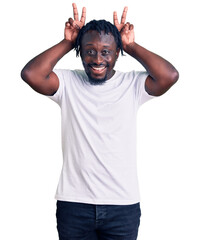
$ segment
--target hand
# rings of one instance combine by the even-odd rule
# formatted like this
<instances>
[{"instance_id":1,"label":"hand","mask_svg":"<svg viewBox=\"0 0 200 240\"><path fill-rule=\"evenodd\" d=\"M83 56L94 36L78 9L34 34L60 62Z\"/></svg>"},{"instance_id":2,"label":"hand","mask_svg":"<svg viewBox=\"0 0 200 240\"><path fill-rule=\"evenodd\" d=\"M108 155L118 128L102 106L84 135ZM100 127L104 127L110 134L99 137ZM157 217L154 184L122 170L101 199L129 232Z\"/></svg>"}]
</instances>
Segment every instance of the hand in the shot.
<instances>
[{"instance_id":1,"label":"hand","mask_svg":"<svg viewBox=\"0 0 200 240\"><path fill-rule=\"evenodd\" d=\"M117 28L121 35L121 37L124 49L127 45L131 44L134 44L135 40L134 28L133 24L128 23L130 22L125 23L126 19L127 11L128 11L128 7L124 7L124 8L121 19L121 23L119 23L117 15L117 12L114 12L113 16L114 24Z\"/></svg>"},{"instance_id":2,"label":"hand","mask_svg":"<svg viewBox=\"0 0 200 240\"><path fill-rule=\"evenodd\" d=\"M72 4L73 8L73 12L74 18L75 19L69 18L65 25L65 29L64 34L65 39L72 42L72 44L74 44L76 40L79 30L84 26L86 17L86 8L84 7L83 6L81 18L79 22L79 19L77 7L75 3Z\"/></svg>"}]
</instances>

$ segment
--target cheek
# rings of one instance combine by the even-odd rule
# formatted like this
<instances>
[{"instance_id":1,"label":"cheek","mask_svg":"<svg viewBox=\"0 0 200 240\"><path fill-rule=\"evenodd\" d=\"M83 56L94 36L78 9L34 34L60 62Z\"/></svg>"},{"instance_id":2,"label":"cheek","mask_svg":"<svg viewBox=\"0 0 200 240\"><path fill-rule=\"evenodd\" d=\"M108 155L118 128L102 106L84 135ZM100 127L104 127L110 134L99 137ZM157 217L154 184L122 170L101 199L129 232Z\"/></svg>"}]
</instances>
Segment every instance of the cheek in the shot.
<instances>
[{"instance_id":1,"label":"cheek","mask_svg":"<svg viewBox=\"0 0 200 240\"><path fill-rule=\"evenodd\" d=\"M86 66L89 62L90 64L90 59L88 57L82 56L81 60L82 60L83 65Z\"/></svg>"},{"instance_id":2,"label":"cheek","mask_svg":"<svg viewBox=\"0 0 200 240\"><path fill-rule=\"evenodd\" d=\"M84 63L87 59L87 57L83 54L81 57L82 61L84 61Z\"/></svg>"},{"instance_id":3,"label":"cheek","mask_svg":"<svg viewBox=\"0 0 200 240\"><path fill-rule=\"evenodd\" d=\"M117 57L113 56L111 58L110 56L108 60L107 58L107 62L109 62L109 64L113 66L113 64L114 66L117 59Z\"/></svg>"}]
</instances>

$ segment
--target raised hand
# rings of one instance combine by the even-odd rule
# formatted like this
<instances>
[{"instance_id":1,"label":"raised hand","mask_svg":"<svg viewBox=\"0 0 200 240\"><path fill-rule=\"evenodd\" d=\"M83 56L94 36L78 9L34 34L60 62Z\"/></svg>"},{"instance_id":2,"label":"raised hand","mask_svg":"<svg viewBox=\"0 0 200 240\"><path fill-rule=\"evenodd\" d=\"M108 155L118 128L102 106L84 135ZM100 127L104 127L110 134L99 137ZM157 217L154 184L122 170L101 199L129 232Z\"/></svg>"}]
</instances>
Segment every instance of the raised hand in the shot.
<instances>
[{"instance_id":1,"label":"raised hand","mask_svg":"<svg viewBox=\"0 0 200 240\"><path fill-rule=\"evenodd\" d=\"M121 22L119 23L117 15L117 12L114 12L113 17L114 24L117 28L121 35L122 42L123 44L124 50L126 50L126 46L130 44L134 44L135 38L134 32L134 28L133 24L128 23L130 22L125 23L126 21L126 17L128 9L128 7L124 7L123 14L122 12Z\"/></svg>"},{"instance_id":2,"label":"raised hand","mask_svg":"<svg viewBox=\"0 0 200 240\"><path fill-rule=\"evenodd\" d=\"M73 8L73 10L74 20L73 18L69 18L67 22L65 24L65 29L64 33L65 39L72 42L72 44L74 44L78 34L79 30L84 26L86 17L86 8L84 7L83 6L81 18L79 22L79 17L77 7L75 3L72 4Z\"/></svg>"}]
</instances>

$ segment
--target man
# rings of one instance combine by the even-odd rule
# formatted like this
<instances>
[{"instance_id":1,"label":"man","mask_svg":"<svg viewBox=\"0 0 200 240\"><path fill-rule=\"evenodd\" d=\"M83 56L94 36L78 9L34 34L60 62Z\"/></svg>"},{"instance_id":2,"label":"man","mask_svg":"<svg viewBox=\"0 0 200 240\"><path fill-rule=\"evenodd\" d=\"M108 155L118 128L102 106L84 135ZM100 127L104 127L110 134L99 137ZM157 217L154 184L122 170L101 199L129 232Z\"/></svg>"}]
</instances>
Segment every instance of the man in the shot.
<instances>
[{"instance_id":1,"label":"man","mask_svg":"<svg viewBox=\"0 0 200 240\"><path fill-rule=\"evenodd\" d=\"M87 240L100 239L114 239L133 240L137 238L141 212L140 211L136 163L136 112L140 105L154 96L159 96L166 92L178 79L178 72L169 62L137 44L134 40L134 29L132 24L125 23L127 11L125 7L119 24L116 12L114 12L114 25L104 20L96 21L94 20L85 25L86 9L84 8L79 22L77 7L73 4L74 19L70 18L65 27L65 38L61 42L32 59L22 70L22 78L35 90L40 93L49 96L61 106L62 122L63 166L56 195L57 203L57 226L60 240L75 239ZM124 51L140 62L147 72L134 72L124 73L113 70L119 54ZM84 70L53 70L56 62L75 47L78 56L80 52Z\"/></svg>"}]
</instances>

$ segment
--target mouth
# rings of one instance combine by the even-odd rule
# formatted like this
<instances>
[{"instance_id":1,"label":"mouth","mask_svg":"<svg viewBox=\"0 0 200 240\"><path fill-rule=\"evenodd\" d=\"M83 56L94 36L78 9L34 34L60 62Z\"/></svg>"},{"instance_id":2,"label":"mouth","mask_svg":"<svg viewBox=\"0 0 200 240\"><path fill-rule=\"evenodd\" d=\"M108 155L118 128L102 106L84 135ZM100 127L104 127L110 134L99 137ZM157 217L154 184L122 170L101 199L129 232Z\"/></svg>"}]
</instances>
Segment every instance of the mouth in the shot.
<instances>
[{"instance_id":1,"label":"mouth","mask_svg":"<svg viewBox=\"0 0 200 240\"><path fill-rule=\"evenodd\" d=\"M91 68L93 73L96 74L101 74L105 71L106 67L107 66L91 66L90 64L90 68Z\"/></svg>"}]
</instances>

